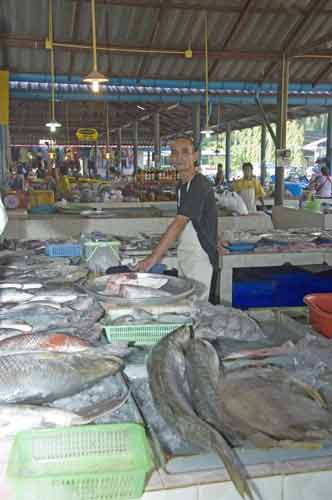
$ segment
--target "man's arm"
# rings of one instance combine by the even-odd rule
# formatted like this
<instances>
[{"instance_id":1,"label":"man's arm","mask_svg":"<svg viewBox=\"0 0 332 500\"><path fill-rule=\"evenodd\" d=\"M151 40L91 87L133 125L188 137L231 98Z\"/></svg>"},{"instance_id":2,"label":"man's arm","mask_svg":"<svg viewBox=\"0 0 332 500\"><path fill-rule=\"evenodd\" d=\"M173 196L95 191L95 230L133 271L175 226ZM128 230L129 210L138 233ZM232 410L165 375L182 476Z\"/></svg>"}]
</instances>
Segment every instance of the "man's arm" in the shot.
<instances>
[{"instance_id":1,"label":"man's arm","mask_svg":"<svg viewBox=\"0 0 332 500\"><path fill-rule=\"evenodd\" d=\"M150 269L162 259L167 252L170 247L184 229L190 218L178 214L162 236L158 245L153 251L150 256L141 261L135 266L134 270L137 271L146 272Z\"/></svg>"}]
</instances>

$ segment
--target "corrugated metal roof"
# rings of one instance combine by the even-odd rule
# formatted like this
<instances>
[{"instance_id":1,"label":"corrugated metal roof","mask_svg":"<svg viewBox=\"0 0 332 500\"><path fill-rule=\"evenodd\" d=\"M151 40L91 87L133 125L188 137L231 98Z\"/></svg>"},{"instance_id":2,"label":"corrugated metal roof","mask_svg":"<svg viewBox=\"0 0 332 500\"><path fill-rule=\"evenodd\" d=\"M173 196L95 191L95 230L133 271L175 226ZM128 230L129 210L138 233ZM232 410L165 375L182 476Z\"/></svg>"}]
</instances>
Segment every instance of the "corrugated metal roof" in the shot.
<instances>
[{"instance_id":1,"label":"corrugated metal roof","mask_svg":"<svg viewBox=\"0 0 332 500\"><path fill-rule=\"evenodd\" d=\"M221 50L239 18L242 1L230 2L226 0L198 2L187 1L182 3L186 9L171 8L171 1L161 10L150 6L160 4L154 0L140 3L148 5L134 7L130 0L118 1L97 1L97 38L99 44L132 47L149 47L185 50L190 42L193 50L202 50L204 46L204 10L197 10L199 6L217 9L209 12L209 47L212 52ZM305 11L310 4L310 0L279 1L258 0L253 3L243 27L237 31L225 48L247 51L278 51L283 49L288 38L297 23L307 20L304 29L300 28L294 41L300 45L329 33L328 13L332 14L332 1L321 2L321 8L311 17ZM112 54L98 54L99 70L114 76L138 77L144 60L144 77L201 79L203 72L203 58L189 60L172 56L155 56ZM2 0L2 10L0 16L1 32L23 37L41 40L47 38L48 26L47 0ZM90 2L86 0L53 0L54 10L54 36L57 41L73 41L89 44L91 40ZM0 66L8 66L18 72L49 72L48 54L46 50L13 47L0 50ZM213 75L214 80L225 79L232 80L245 78L256 82L269 62L231 59L221 61ZM56 48L56 73L68 73L84 75L91 68L91 54L88 50L71 52ZM311 61L306 64L308 71L302 71L301 78L308 82L323 62ZM299 62L291 73L291 79L298 81L299 73L297 67L303 63ZM152 41L152 35L160 15L160 24ZM272 72L270 78L276 81L277 72ZM332 82L331 73L326 80ZM189 10L190 5L194 5L195 9Z\"/></svg>"},{"instance_id":2,"label":"corrugated metal roof","mask_svg":"<svg viewBox=\"0 0 332 500\"><path fill-rule=\"evenodd\" d=\"M224 50L250 52L272 52L299 47L326 35L331 31L328 20L332 14L332 0L253 0L241 27L236 28L246 3L242 0L171 0L164 2L157 0L97 0L97 40L99 45L110 46L171 49L183 51L190 45L194 51L204 51L204 8L208 8L209 40L209 50L214 53ZM49 53L42 45L48 34L48 0L2 0L0 7L0 67L8 68L14 73L50 73ZM171 55L157 55L106 53L98 52L98 69L111 77L202 80L204 75L204 59L201 55L192 59ZM90 0L53 0L54 12L54 39L59 42L72 42L91 45L91 31ZM257 58L242 58L237 54L218 60L210 59L211 81L278 81L278 60ZM332 67L330 60L292 59L290 66L290 81L314 83L318 80L332 84ZM56 73L85 76L91 69L92 61L90 50L64 50L56 47L55 54ZM260 122L256 108L225 106L224 120L230 121L234 127L249 126ZM14 100L12 104L13 134L18 133L19 112L26 108L25 122L38 121L48 107L46 102L36 103L33 109L28 102ZM191 113L188 107L180 105L178 110L163 113L162 135L167 135L172 128L184 130L191 125ZM118 127L136 115L136 105L119 105L115 122ZM85 113L91 113L86 120L92 124L96 119L101 127L101 121L92 113L98 103L85 103ZM152 124L143 122L141 128L145 134L152 136ZM313 106L305 111L309 114L325 109ZM330 50L327 43L310 51ZM56 103L61 115L64 103ZM83 110L76 102L75 113ZM150 104L146 106L151 110L159 106ZM186 91L180 89L177 95L183 95ZM113 92L122 93L118 86ZM6 34L11 38L6 43ZM295 113L304 113L302 108Z\"/></svg>"}]
</instances>

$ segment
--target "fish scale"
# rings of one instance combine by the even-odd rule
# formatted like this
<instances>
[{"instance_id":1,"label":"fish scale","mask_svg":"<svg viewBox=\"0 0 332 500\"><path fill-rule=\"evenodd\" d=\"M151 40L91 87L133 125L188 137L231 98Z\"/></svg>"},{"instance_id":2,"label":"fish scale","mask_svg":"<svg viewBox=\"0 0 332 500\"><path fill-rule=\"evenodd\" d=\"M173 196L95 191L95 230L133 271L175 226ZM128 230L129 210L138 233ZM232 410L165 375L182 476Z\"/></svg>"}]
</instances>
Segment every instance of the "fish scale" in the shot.
<instances>
[{"instance_id":1,"label":"fish scale","mask_svg":"<svg viewBox=\"0 0 332 500\"><path fill-rule=\"evenodd\" d=\"M31 352L0 356L0 403L28 403L39 404L72 395L92 385L96 382L107 376L114 374L122 368L123 364L120 359L108 356L103 357L90 354L77 354Z\"/></svg>"}]
</instances>

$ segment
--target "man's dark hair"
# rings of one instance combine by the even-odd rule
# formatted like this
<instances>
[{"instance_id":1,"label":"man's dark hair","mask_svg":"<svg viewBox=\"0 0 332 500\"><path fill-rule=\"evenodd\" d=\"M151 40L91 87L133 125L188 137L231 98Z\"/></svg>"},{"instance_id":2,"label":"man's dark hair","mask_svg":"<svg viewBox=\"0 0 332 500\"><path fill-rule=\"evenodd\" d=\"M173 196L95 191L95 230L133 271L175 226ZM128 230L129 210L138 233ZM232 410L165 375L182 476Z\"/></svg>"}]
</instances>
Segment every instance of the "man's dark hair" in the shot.
<instances>
[{"instance_id":1,"label":"man's dark hair","mask_svg":"<svg viewBox=\"0 0 332 500\"><path fill-rule=\"evenodd\" d=\"M242 166L243 171L245 167L246 169L247 167L251 169L252 170L253 170L253 166L252 163L248 162L244 162Z\"/></svg>"}]
</instances>

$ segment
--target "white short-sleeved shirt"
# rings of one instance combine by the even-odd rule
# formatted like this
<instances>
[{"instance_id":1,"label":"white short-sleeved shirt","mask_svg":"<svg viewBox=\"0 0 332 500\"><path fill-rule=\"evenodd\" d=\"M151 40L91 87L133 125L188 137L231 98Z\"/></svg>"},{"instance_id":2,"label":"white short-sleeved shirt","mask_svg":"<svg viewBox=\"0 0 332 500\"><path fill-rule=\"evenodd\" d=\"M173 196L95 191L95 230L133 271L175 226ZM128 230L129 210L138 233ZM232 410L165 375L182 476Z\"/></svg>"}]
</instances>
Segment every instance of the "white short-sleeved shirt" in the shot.
<instances>
[{"instance_id":1,"label":"white short-sleeved shirt","mask_svg":"<svg viewBox=\"0 0 332 500\"><path fill-rule=\"evenodd\" d=\"M332 179L330 176L326 176L322 175L323 176L318 177L316 181L316 194L321 197L331 197L332 193Z\"/></svg>"}]
</instances>

